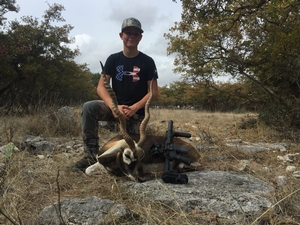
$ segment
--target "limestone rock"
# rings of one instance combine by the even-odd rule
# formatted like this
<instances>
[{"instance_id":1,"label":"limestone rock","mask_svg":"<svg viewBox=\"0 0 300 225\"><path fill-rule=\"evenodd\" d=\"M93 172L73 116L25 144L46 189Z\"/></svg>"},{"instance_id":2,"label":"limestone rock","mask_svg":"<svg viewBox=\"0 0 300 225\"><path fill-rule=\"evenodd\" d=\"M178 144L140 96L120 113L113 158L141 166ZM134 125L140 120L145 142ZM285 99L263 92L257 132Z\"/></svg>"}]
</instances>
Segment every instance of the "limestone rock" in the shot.
<instances>
[{"instance_id":1,"label":"limestone rock","mask_svg":"<svg viewBox=\"0 0 300 225\"><path fill-rule=\"evenodd\" d=\"M76 198L63 200L60 202L61 212L61 217L60 217L58 208L58 203L45 207L40 213L38 217L38 225L50 224L55 225L66 224L71 225L75 224L94 225L109 224L121 218L131 216L129 209L125 206L121 204L116 204L112 201L107 199L100 199L94 196L89 198L81 199Z\"/></svg>"},{"instance_id":2,"label":"limestone rock","mask_svg":"<svg viewBox=\"0 0 300 225\"><path fill-rule=\"evenodd\" d=\"M277 185L282 186L287 184L288 182L288 180L286 176L278 176L278 178L277 176L275 180L277 184Z\"/></svg>"},{"instance_id":3,"label":"limestone rock","mask_svg":"<svg viewBox=\"0 0 300 225\"><path fill-rule=\"evenodd\" d=\"M136 183L128 182L124 185L132 186L131 189L135 193L151 200L157 200L175 209L181 210L183 209L188 212L195 210L207 210L218 215L220 217L237 220L241 219L246 215L260 215L264 210L272 205L271 195L274 190L272 186L265 182L248 175L230 172L216 171L197 171L195 172L187 173L189 180L187 184L171 184L165 183L161 180L155 180L142 183Z\"/></svg>"}]
</instances>

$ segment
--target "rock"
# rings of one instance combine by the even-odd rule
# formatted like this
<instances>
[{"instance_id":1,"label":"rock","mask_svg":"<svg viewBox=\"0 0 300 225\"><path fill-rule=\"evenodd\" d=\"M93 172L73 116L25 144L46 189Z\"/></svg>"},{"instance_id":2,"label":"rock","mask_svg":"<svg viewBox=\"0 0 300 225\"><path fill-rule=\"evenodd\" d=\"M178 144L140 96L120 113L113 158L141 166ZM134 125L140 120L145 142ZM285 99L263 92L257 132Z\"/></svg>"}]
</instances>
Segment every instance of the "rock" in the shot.
<instances>
[{"instance_id":1,"label":"rock","mask_svg":"<svg viewBox=\"0 0 300 225\"><path fill-rule=\"evenodd\" d=\"M248 165L249 167L250 161L248 160L240 160L237 166L239 171L244 171L245 170Z\"/></svg>"},{"instance_id":2,"label":"rock","mask_svg":"<svg viewBox=\"0 0 300 225\"><path fill-rule=\"evenodd\" d=\"M293 158L300 155L298 154L300 153L297 153L293 154L287 154L283 156L277 156L277 159L281 161L283 161L283 163L292 162L293 162Z\"/></svg>"},{"instance_id":3,"label":"rock","mask_svg":"<svg viewBox=\"0 0 300 225\"><path fill-rule=\"evenodd\" d=\"M300 171L294 171L293 176L297 178L300 178Z\"/></svg>"},{"instance_id":4,"label":"rock","mask_svg":"<svg viewBox=\"0 0 300 225\"><path fill-rule=\"evenodd\" d=\"M74 148L72 147L76 145L76 142L74 141L70 141L65 143L64 144L59 146L59 147L64 148Z\"/></svg>"},{"instance_id":5,"label":"rock","mask_svg":"<svg viewBox=\"0 0 300 225\"><path fill-rule=\"evenodd\" d=\"M296 167L294 166L287 166L286 169L287 172L294 172L296 169Z\"/></svg>"},{"instance_id":6,"label":"rock","mask_svg":"<svg viewBox=\"0 0 300 225\"><path fill-rule=\"evenodd\" d=\"M59 141L60 142L58 138L44 138L37 136L32 136L28 135L23 138L24 140L24 145L25 145L28 152L40 155L42 154L48 156L46 157L51 157L54 151L61 149L64 149L66 153L67 152L83 152L83 145L82 143L78 144L73 140L60 145Z\"/></svg>"},{"instance_id":7,"label":"rock","mask_svg":"<svg viewBox=\"0 0 300 225\"><path fill-rule=\"evenodd\" d=\"M57 150L58 139L56 138L47 138L49 139L39 137L39 136L28 136L24 137L24 142L29 152L38 153L49 153L53 151Z\"/></svg>"},{"instance_id":8,"label":"rock","mask_svg":"<svg viewBox=\"0 0 300 225\"><path fill-rule=\"evenodd\" d=\"M286 176L279 176L275 178L275 180L277 184L277 185L282 186L287 184L288 180Z\"/></svg>"},{"instance_id":9,"label":"rock","mask_svg":"<svg viewBox=\"0 0 300 225\"><path fill-rule=\"evenodd\" d=\"M49 142L45 141L41 141L39 142L32 142L30 146L30 150L34 152L51 152L56 150L57 149L55 145Z\"/></svg>"},{"instance_id":10,"label":"rock","mask_svg":"<svg viewBox=\"0 0 300 225\"><path fill-rule=\"evenodd\" d=\"M278 150L281 152L286 152L287 150L286 146L288 145L284 143L274 143L276 144L270 143L261 143L263 142L254 143L244 142L238 139L235 139L231 140L227 140L226 146L233 147L239 150L244 151L249 153L253 153L267 151L274 150Z\"/></svg>"},{"instance_id":11,"label":"rock","mask_svg":"<svg viewBox=\"0 0 300 225\"><path fill-rule=\"evenodd\" d=\"M64 107L58 109L50 114L48 114L43 117L43 121L46 121L57 122L65 120L70 121L74 119L75 115L75 114L72 108L68 106L64 106Z\"/></svg>"},{"instance_id":12,"label":"rock","mask_svg":"<svg viewBox=\"0 0 300 225\"><path fill-rule=\"evenodd\" d=\"M38 158L42 160L43 159L45 159L45 156L43 155L37 155Z\"/></svg>"},{"instance_id":13,"label":"rock","mask_svg":"<svg viewBox=\"0 0 300 225\"><path fill-rule=\"evenodd\" d=\"M190 181L186 184L173 184L165 183L160 179L141 183L137 183L129 181L123 184L126 188L131 187L129 190L134 192L140 198L144 198L150 201L159 201L175 210L189 212L206 210L221 217L237 221L243 220L245 215L259 216L267 208L272 206L271 198L274 188L265 182L248 175L230 172L214 171L198 171L196 172L187 173ZM107 199L102 200L96 197L90 197L83 199L65 199L60 202L62 219L59 219L57 212L58 204L51 205L44 208L40 213L38 217L39 224L49 224L58 225L63 223L68 224L84 224L88 225L107 224L117 221L122 218L127 221L131 221L131 212L124 204L116 204L112 201Z\"/></svg>"},{"instance_id":14,"label":"rock","mask_svg":"<svg viewBox=\"0 0 300 225\"><path fill-rule=\"evenodd\" d=\"M227 142L228 143L235 143L235 144L239 143L243 143L242 139L230 139L226 140Z\"/></svg>"},{"instance_id":15,"label":"rock","mask_svg":"<svg viewBox=\"0 0 300 225\"><path fill-rule=\"evenodd\" d=\"M58 117L56 118L63 119L70 119L74 117L74 112L72 108L68 106L65 106L59 109L55 112L53 113Z\"/></svg>"},{"instance_id":16,"label":"rock","mask_svg":"<svg viewBox=\"0 0 300 225\"><path fill-rule=\"evenodd\" d=\"M97 197L93 196L88 198L82 199L75 198L62 200L60 203L61 210L61 218L59 217L58 204L57 202L52 205L46 207L39 213L38 218L38 225L51 224L53 225L70 224L99 225L104 224L112 224L122 218L130 218L131 214L129 210L125 205L121 204L116 204L112 201L107 199L100 199Z\"/></svg>"},{"instance_id":17,"label":"rock","mask_svg":"<svg viewBox=\"0 0 300 225\"><path fill-rule=\"evenodd\" d=\"M25 143L36 142L42 141L44 139L38 136L26 135L28 136L26 136L23 138Z\"/></svg>"},{"instance_id":18,"label":"rock","mask_svg":"<svg viewBox=\"0 0 300 225\"><path fill-rule=\"evenodd\" d=\"M250 215L260 215L264 209L272 206L271 195L274 190L273 187L265 182L248 175L230 172L214 171L197 171L195 172L187 173L189 180L187 184L171 184L165 183L161 180L155 180L142 183L138 183L128 182L123 185L132 187L130 189L136 194L153 201L154 200L160 201L164 204L169 206L174 209L190 212L194 210L207 210L214 214L216 214L220 217L236 220L242 220L245 214Z\"/></svg>"}]
</instances>

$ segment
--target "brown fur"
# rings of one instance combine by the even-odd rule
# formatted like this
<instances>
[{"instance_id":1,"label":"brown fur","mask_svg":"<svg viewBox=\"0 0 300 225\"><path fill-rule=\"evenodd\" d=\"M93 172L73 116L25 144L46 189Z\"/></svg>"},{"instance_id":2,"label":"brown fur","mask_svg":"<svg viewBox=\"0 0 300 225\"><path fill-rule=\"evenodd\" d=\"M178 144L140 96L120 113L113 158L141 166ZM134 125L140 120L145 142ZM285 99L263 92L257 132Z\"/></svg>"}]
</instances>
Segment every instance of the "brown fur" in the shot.
<instances>
[{"instance_id":1,"label":"brown fur","mask_svg":"<svg viewBox=\"0 0 300 225\"><path fill-rule=\"evenodd\" d=\"M142 168L139 168L139 180L143 180L145 175L156 173L162 173L164 168L164 160L162 155L158 158L154 158L149 152L153 144L160 144L163 148L165 139L163 136L147 135L146 140L142 147L144 150L145 154L141 161L142 165ZM189 152L187 154L183 154L182 156L191 160L191 164L189 165L184 164L177 160L172 161L174 172L180 172L195 170L203 170L203 163L199 151L190 144L180 138L174 137L173 142L174 146L178 146L186 148ZM114 171L113 174L120 175L120 168L117 168L118 163L116 163L116 156L114 155L111 160L107 158L104 160L99 161L103 166L110 169ZM100 155L107 151L110 147L114 146L116 142L122 139L122 135L118 135L108 141L100 150ZM131 135L134 141L138 141L140 136L136 134ZM125 169L133 171L137 165L134 164Z\"/></svg>"}]
</instances>

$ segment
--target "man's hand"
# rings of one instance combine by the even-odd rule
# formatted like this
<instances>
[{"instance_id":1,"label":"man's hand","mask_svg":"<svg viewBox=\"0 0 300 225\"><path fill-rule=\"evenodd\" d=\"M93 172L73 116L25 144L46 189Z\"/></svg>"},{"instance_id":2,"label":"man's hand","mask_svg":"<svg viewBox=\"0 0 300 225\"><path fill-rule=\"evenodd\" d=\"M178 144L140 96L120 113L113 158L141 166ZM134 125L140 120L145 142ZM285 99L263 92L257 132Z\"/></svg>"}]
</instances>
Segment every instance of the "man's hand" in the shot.
<instances>
[{"instance_id":1,"label":"man's hand","mask_svg":"<svg viewBox=\"0 0 300 225\"><path fill-rule=\"evenodd\" d=\"M133 106L128 106L122 110L124 110L124 113L125 117L129 119L130 118L138 111L138 107L137 109L136 105L131 105Z\"/></svg>"},{"instance_id":2,"label":"man's hand","mask_svg":"<svg viewBox=\"0 0 300 225\"><path fill-rule=\"evenodd\" d=\"M138 110L138 108L134 105L130 106L124 105L118 105L118 108L119 110L125 117L127 119L131 118ZM117 118L117 116L113 111L112 109L112 112L115 118Z\"/></svg>"},{"instance_id":3,"label":"man's hand","mask_svg":"<svg viewBox=\"0 0 300 225\"><path fill-rule=\"evenodd\" d=\"M130 106L124 105L118 105L118 108L120 112L124 115L126 119L127 119L131 118L127 116L125 112L127 112L129 107ZM117 118L117 115L113 112L114 117Z\"/></svg>"}]
</instances>

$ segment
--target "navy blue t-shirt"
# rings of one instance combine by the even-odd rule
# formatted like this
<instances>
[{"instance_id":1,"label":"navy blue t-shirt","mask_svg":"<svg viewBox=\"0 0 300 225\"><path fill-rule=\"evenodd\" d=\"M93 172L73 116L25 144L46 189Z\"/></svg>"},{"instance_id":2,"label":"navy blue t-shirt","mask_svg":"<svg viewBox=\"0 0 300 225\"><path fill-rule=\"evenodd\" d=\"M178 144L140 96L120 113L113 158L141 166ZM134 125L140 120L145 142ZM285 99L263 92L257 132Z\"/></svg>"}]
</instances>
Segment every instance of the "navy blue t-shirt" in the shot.
<instances>
[{"instance_id":1,"label":"navy blue t-shirt","mask_svg":"<svg viewBox=\"0 0 300 225\"><path fill-rule=\"evenodd\" d=\"M116 94L117 100L119 105L132 105L137 102L141 100L148 92L148 86L147 82L153 79L157 79L158 77L155 63L153 59L145 54L141 52L134 58L128 58L124 56L123 52L119 52L109 56L105 64L105 70L106 74L111 76L112 84L112 88ZM144 108L137 112L138 115L144 115Z\"/></svg>"}]
</instances>

